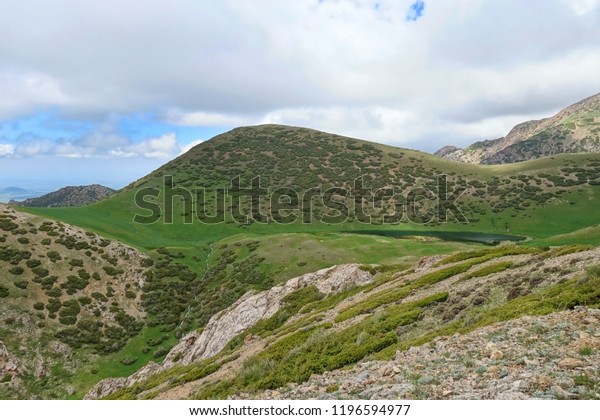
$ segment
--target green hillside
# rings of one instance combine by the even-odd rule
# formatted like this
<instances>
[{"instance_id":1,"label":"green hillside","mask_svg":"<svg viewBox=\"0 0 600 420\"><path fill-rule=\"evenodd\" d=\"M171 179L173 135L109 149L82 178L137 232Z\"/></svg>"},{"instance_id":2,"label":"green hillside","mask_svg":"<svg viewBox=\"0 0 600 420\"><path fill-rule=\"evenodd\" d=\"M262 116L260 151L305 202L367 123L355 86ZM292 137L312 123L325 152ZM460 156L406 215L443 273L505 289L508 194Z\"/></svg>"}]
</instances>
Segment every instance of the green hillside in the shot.
<instances>
[{"instance_id":1,"label":"green hillside","mask_svg":"<svg viewBox=\"0 0 600 420\"><path fill-rule=\"evenodd\" d=\"M389 229L464 231L513 234L541 238L567 233L594 225L600 218L595 210L600 199L600 154L563 155L511 165L483 166L453 162L420 152L372 143L301 128L266 125L236 129L205 142L106 200L84 208L28 210L93 230L146 250L162 247L183 247L193 249L235 234L268 234L302 232L332 232L378 228ZM135 194L144 188L158 197L145 200L160 203L163 217L150 224L134 223L134 216L150 216L147 204L135 201ZM453 192L466 189L455 204L464 218L453 209L447 213L437 208L433 197L441 195L438 178L444 174L447 180L447 206L453 202ZM172 223L165 223L165 177L172 177L173 195ZM244 197L251 193L251 181L260 176L261 187L270 200ZM223 206L218 205L215 196L217 188L229 188ZM354 186L357 178L362 178L362 192ZM232 181L237 179L242 189L232 188ZM292 191L299 197L285 196ZM364 210L356 211L361 202ZM288 203L277 205L279 199Z\"/></svg>"}]
</instances>

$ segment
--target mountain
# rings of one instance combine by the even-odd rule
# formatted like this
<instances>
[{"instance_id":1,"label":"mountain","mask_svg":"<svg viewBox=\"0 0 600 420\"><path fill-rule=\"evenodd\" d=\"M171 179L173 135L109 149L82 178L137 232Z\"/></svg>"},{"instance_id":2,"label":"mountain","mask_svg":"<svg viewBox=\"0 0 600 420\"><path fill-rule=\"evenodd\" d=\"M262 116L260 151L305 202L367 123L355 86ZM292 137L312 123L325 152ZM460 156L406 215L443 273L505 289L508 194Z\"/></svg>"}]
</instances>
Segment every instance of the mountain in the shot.
<instances>
[{"instance_id":1,"label":"mountain","mask_svg":"<svg viewBox=\"0 0 600 420\"><path fill-rule=\"evenodd\" d=\"M37 197L48 192L48 190L44 189L25 189L25 188L10 186L12 187L0 188L0 203L7 203L11 201L21 201L30 198Z\"/></svg>"},{"instance_id":2,"label":"mountain","mask_svg":"<svg viewBox=\"0 0 600 420\"><path fill-rule=\"evenodd\" d=\"M447 336L469 333L526 315L537 317L581 306L598 307L599 222L600 188L600 154L565 154L502 166L466 164L423 153L298 127L265 125L237 128L209 140L107 198L84 207L34 208L6 209L3 222L7 261L0 262L0 277L10 314L2 315L12 334L0 349L0 370L21 360L29 365L24 375L7 377L10 385L23 384L19 396L114 398L218 398L283 393L288 382L303 387L314 374L342 375L366 358L391 362L395 355ZM35 352L23 353L18 347L20 331L28 331L35 316L41 338L76 351L76 362L60 365L52 358L50 374L36 378ZM556 382L566 393L595 399L594 359L586 359L589 348L563 350L589 370L577 370L582 389ZM39 299L51 299L25 260L24 255L36 260L59 280L47 291L60 297L37 306ZM488 364L461 359L451 361L455 371ZM95 266L101 280L76 291ZM64 252L73 253L54 265L47 252ZM99 309L99 317L83 308L88 296ZM25 284L11 272L14 263L23 269ZM69 289L77 296L81 312L75 313ZM125 254L101 249L106 240ZM95 302L93 292L104 294L109 302ZM140 277L142 283L127 281L126 273ZM0 383L0 395L13 395ZM524 244L502 243L497 242L524 239ZM103 340L113 341L106 355ZM412 397L423 398L417 386Z\"/></svg>"},{"instance_id":3,"label":"mountain","mask_svg":"<svg viewBox=\"0 0 600 420\"><path fill-rule=\"evenodd\" d=\"M499 164L520 162L563 153L579 153L600 152L600 94L596 94L564 109L552 117L539 120L528 121L515 126L506 136L498 139L482 141L473 144L465 149L460 149L453 146L447 146L439 150L434 154L451 160L471 163L492 164Z\"/></svg>"},{"instance_id":4,"label":"mountain","mask_svg":"<svg viewBox=\"0 0 600 420\"><path fill-rule=\"evenodd\" d=\"M179 335L206 326L212 316L249 292L264 291L295 276L343 263L367 263L388 264L413 263L421 257L470 249L478 245L459 241L477 237L483 244L526 238L539 244L559 235L590 228L599 222L597 210L600 200L600 154L564 155L500 167L454 162L413 150L398 148L304 128L276 125L237 128L208 140L102 201L81 208L35 208L26 211L72 224L108 237L117 238L156 259L167 254L199 275L188 281L161 279L166 270L157 270L147 284L152 293L154 323ZM584 244L600 245L600 238L589 234L581 239ZM177 293L169 301L163 293Z\"/></svg>"},{"instance_id":5,"label":"mountain","mask_svg":"<svg viewBox=\"0 0 600 420\"><path fill-rule=\"evenodd\" d=\"M18 187L8 187L4 188L1 188L0 190L0 194L24 194L28 192L26 189Z\"/></svg>"},{"instance_id":6,"label":"mountain","mask_svg":"<svg viewBox=\"0 0 600 420\"><path fill-rule=\"evenodd\" d=\"M77 207L91 204L106 198L113 194L116 191L100 185L95 184L86 186L68 186L36 198L30 198L20 202L15 201L11 201L10 204L26 207Z\"/></svg>"}]
</instances>

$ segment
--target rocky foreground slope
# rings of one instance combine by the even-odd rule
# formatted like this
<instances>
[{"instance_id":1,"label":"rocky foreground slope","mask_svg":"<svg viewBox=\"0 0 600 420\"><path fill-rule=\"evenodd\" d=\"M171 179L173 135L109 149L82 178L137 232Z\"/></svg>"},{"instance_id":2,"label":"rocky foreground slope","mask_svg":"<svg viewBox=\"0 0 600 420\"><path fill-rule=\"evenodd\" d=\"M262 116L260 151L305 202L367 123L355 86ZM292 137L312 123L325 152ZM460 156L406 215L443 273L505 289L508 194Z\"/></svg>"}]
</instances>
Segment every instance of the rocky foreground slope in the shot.
<instances>
[{"instance_id":1,"label":"rocky foreground slope","mask_svg":"<svg viewBox=\"0 0 600 420\"><path fill-rule=\"evenodd\" d=\"M397 352L392 361L375 361L360 363L350 370L340 370L312 376L306 383L257 394L243 394L236 397L259 399L475 399L600 399L600 310L578 307L572 310L536 317L530 316L485 327L464 335L456 334L451 337L438 337L428 344Z\"/></svg>"},{"instance_id":2,"label":"rocky foreground slope","mask_svg":"<svg viewBox=\"0 0 600 420\"><path fill-rule=\"evenodd\" d=\"M148 398L169 399L200 398L598 398L598 310L600 303L600 249L583 246L568 246L549 249L506 245L450 255L424 258L412 268L396 267L341 266L291 280L286 285L255 295L248 294L230 308L214 316L205 330L191 333L172 349L163 365L151 363L132 376L102 381L88 393L87 398Z\"/></svg>"}]
</instances>

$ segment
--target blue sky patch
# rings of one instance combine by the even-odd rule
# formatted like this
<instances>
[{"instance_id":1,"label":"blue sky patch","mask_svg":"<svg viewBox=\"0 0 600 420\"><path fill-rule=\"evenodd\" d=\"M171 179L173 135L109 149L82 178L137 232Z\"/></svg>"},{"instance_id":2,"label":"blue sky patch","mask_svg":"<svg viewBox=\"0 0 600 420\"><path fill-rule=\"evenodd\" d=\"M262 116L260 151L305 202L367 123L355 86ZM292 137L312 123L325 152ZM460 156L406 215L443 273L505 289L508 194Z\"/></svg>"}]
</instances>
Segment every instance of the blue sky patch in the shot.
<instances>
[{"instance_id":1,"label":"blue sky patch","mask_svg":"<svg viewBox=\"0 0 600 420\"><path fill-rule=\"evenodd\" d=\"M411 5L408 12L406 16L406 20L409 21L416 21L423 16L424 11L425 7L425 2L421 0L417 0L412 4Z\"/></svg>"}]
</instances>

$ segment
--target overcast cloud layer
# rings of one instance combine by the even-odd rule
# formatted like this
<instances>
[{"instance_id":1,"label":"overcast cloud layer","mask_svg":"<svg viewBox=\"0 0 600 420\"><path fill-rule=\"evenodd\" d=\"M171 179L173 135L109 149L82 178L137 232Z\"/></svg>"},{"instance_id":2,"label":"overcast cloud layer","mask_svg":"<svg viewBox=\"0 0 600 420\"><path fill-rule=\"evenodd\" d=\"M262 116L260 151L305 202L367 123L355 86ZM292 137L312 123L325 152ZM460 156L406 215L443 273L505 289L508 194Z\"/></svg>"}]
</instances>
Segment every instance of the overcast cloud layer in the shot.
<instances>
[{"instance_id":1,"label":"overcast cloud layer","mask_svg":"<svg viewBox=\"0 0 600 420\"><path fill-rule=\"evenodd\" d=\"M600 0L425 0L330 0L224 1L184 0L22 1L0 0L0 177L6 159L30 159L35 156L82 158L156 159L156 166L189 148L191 144L241 124L278 123L304 126L386 143L432 151L448 143L463 146L477 140L502 136L515 124L528 119L547 116L576 101L600 92Z\"/></svg>"}]
</instances>

